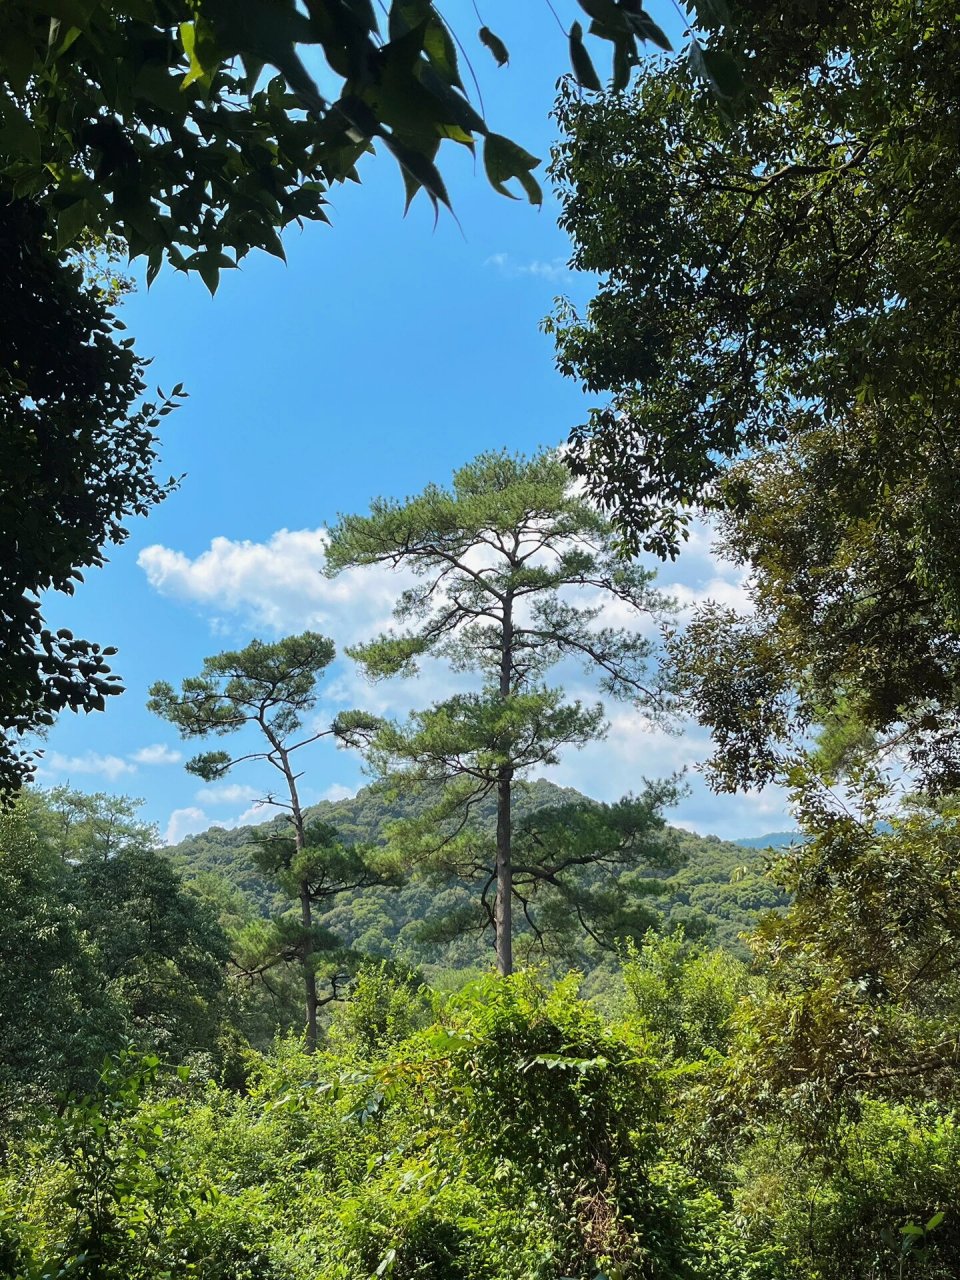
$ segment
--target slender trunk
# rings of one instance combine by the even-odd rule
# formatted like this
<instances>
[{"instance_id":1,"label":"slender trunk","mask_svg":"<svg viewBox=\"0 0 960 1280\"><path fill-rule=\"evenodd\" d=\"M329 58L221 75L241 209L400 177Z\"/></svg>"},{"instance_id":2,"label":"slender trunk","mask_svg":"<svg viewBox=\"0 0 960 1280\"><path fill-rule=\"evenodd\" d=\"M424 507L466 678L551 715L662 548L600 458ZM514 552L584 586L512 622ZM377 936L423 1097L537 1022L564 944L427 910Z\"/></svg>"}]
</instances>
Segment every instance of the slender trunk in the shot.
<instances>
[{"instance_id":1,"label":"slender trunk","mask_svg":"<svg viewBox=\"0 0 960 1280\"><path fill-rule=\"evenodd\" d=\"M307 883L301 883L300 901L301 907L301 918L304 931L304 940L302 956L305 998L306 1032L306 1051L311 1054L317 1049L317 1024L318 1004L316 975L312 967L313 948L311 939L312 923L312 904Z\"/></svg>"},{"instance_id":2,"label":"slender trunk","mask_svg":"<svg viewBox=\"0 0 960 1280\"><path fill-rule=\"evenodd\" d=\"M495 908L495 940L497 968L501 976L508 976L513 972L512 917L511 805L513 768L508 762L499 768L497 787L497 805L496 862L497 888ZM513 640L512 597L508 592L503 609L499 689L500 697L506 701L511 691Z\"/></svg>"},{"instance_id":3,"label":"slender trunk","mask_svg":"<svg viewBox=\"0 0 960 1280\"><path fill-rule=\"evenodd\" d=\"M318 1032L317 1028L318 1004L316 976L312 966L313 947L312 942L312 902L308 882L302 881L299 887L299 896L304 937L301 954L304 986L306 1043L306 1052L311 1053L316 1051ZM306 834L296 781L296 776L290 764L287 752L277 745L291 800L291 814L294 830L295 849L298 855L304 848L306 843Z\"/></svg>"},{"instance_id":4,"label":"slender trunk","mask_svg":"<svg viewBox=\"0 0 960 1280\"><path fill-rule=\"evenodd\" d=\"M498 971L501 976L509 976L513 970L512 937L512 874L511 851L511 808L512 772L507 766L500 770L497 793L497 889L495 909L496 958Z\"/></svg>"}]
</instances>

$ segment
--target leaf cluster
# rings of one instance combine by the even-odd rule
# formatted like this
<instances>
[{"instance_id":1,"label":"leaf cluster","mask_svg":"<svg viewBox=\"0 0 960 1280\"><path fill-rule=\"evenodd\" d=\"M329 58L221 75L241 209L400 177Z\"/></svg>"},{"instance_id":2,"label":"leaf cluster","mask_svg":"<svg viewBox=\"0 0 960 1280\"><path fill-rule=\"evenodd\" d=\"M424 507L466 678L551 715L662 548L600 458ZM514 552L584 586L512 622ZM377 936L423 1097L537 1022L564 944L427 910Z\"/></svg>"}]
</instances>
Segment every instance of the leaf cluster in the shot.
<instances>
[{"instance_id":1,"label":"leaf cluster","mask_svg":"<svg viewBox=\"0 0 960 1280\"><path fill-rule=\"evenodd\" d=\"M876 469L859 491L880 495L884 467L900 475L891 493L907 503L910 483L932 474L941 492L951 471L949 422L955 412L953 323L956 240L951 208L956 84L952 71L960 32L950 4L875 3L859 0L837 5L787 4L773 24L763 4L737 3L710 45L718 54L750 57L747 91L730 107L696 89L679 65L651 66L631 94L584 100L562 91L557 113L564 136L551 167L563 201L562 220L574 240L574 266L599 273L603 282L584 313L560 312L552 319L560 369L611 400L574 431L572 461L595 495L613 508L628 539L674 555L690 503L739 507L747 490L718 492L717 482L744 454L790 441L816 427L842 438L862 404L874 410ZM928 533L929 508L922 502L913 530L918 540ZM839 510L838 520L854 522L854 501Z\"/></svg>"},{"instance_id":2,"label":"leaf cluster","mask_svg":"<svg viewBox=\"0 0 960 1280\"><path fill-rule=\"evenodd\" d=\"M117 339L118 324L93 286L84 286L79 268L65 264L47 245L36 210L23 200L5 201L0 218L0 247L9 266L0 285L0 467L0 647L3 657L0 699L0 791L14 790L32 771L31 754L20 746L21 740L49 726L60 710L103 710L107 698L120 692L119 678L111 674L108 660L115 651L46 624L45 591L71 595L86 569L104 564L106 545L125 541L130 518L147 514L174 486L155 477L156 429L180 399L180 387L158 405L144 401L143 365L127 339Z\"/></svg>"}]
</instances>

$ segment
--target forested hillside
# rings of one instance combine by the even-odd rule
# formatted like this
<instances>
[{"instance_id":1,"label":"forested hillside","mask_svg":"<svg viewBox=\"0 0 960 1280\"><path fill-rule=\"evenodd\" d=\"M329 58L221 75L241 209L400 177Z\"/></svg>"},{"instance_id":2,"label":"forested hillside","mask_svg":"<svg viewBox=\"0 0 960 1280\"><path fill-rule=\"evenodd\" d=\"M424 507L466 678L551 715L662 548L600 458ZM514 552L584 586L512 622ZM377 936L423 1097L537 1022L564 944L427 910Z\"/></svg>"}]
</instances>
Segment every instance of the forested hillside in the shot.
<instances>
[{"instance_id":1,"label":"forested hillside","mask_svg":"<svg viewBox=\"0 0 960 1280\"><path fill-rule=\"evenodd\" d=\"M757 849L668 827L662 834L666 865L646 873L627 872L631 892L647 906L650 925L669 932L681 925L686 934L746 955L742 934L752 931L762 913L784 906L788 899L762 873L767 861L762 849L777 846L778 836L756 840ZM368 887L346 896L320 918L322 925L364 955L396 957L432 972L448 968L485 968L490 962L489 946L471 935L449 941L431 937L431 923L468 904L468 893L451 877L415 874L400 888ZM283 819L274 818L257 827L212 828L170 847L167 854L187 882L212 874L241 892L245 901L264 917L286 908L286 901L257 870L250 854L263 827L283 829ZM347 841L379 843L389 822L414 816L426 807L425 801L388 795L382 788L368 785L351 798L321 802L307 811L310 820L331 824ZM584 798L578 792L540 780L516 788L515 810L517 817ZM593 967L603 958L592 948L580 946L573 955L547 958ZM477 808L477 826L491 834L497 818L492 799Z\"/></svg>"},{"instance_id":2,"label":"forested hillside","mask_svg":"<svg viewBox=\"0 0 960 1280\"><path fill-rule=\"evenodd\" d=\"M0 1280L956 1280L960 1273L960 680L960 13L955 0L649 0L567 0L490 7L520 35L514 91L501 91L511 52L477 0L5 0L0 6L0 952ZM760 795L788 830L736 843L685 833L681 759L700 772L699 813ZM448 154L467 147L495 193L540 203L539 158L513 139L531 126L555 194L538 219L499 200L446 220L464 184ZM185 830L249 794L264 796L263 823L162 844L160 829ZM163 393L118 316L132 263L165 280L124 312L153 336ZM382 189L375 155L395 160L409 220L356 216ZM338 752L344 778L375 780L351 799L312 806ZM161 502L157 539L111 554ZM581 778L583 794L535 778ZM193 429L166 435L172 411Z\"/></svg>"}]
</instances>

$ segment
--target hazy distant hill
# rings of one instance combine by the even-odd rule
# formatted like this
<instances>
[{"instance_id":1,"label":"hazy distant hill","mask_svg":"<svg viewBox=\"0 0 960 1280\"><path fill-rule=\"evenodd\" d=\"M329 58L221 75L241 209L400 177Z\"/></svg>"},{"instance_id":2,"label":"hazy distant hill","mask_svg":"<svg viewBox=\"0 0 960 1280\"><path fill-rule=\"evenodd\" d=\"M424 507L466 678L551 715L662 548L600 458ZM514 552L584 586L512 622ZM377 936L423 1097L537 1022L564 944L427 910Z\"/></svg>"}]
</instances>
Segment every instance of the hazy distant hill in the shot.
<instances>
[{"instance_id":1,"label":"hazy distant hill","mask_svg":"<svg viewBox=\"0 0 960 1280\"><path fill-rule=\"evenodd\" d=\"M785 897L762 875L765 859L761 850L791 843L789 832L736 843L668 828L663 836L676 851L673 869L649 878L659 881L647 902L661 914L667 929L680 923L722 945L741 950L740 933L750 929L761 913L784 905ZM474 937L461 939L440 949L426 950L417 935L425 917L452 909L470 900L470 890L454 881L440 885L415 877L399 889L368 889L341 900L321 921L351 946L372 954L402 954L410 960L459 967L485 962L486 952ZM212 828L171 847L168 853L187 879L210 872L240 891L258 912L268 916L287 905L253 868L245 848L257 827ZM351 798L312 806L308 816L334 825L348 841L377 841L386 822L416 812L416 800L388 799L375 787L367 787ZM516 816L579 799L579 793L542 780L516 787L515 810ZM479 813L479 821L493 829L496 817L493 797Z\"/></svg>"},{"instance_id":2,"label":"hazy distant hill","mask_svg":"<svg viewBox=\"0 0 960 1280\"><path fill-rule=\"evenodd\" d=\"M747 837L739 838L733 842L742 848L763 849L781 849L788 848L803 842L803 834L797 830L788 832L777 832L755 837Z\"/></svg>"}]
</instances>

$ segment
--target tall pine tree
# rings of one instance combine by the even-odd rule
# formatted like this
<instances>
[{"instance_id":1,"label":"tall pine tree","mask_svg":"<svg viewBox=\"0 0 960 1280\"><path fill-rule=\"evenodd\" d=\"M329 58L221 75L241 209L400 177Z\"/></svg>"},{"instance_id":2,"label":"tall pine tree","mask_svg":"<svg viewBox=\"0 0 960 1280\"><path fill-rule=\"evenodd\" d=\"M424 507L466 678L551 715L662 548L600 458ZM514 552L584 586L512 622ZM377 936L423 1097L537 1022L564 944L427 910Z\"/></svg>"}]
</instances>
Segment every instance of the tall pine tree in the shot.
<instances>
[{"instance_id":1,"label":"tall pine tree","mask_svg":"<svg viewBox=\"0 0 960 1280\"><path fill-rule=\"evenodd\" d=\"M513 969L513 905L516 894L511 803L515 779L557 762L565 746L582 747L606 732L603 706L566 698L563 688L547 682L547 673L566 659L580 662L610 696L630 701L653 717L665 713L666 702L654 661L655 644L649 633L670 613L671 601L653 587L654 574L620 557L613 526L575 489L561 457L547 451L531 456L487 453L455 472L451 489L433 485L408 501L375 500L368 516L344 516L331 531L326 563L331 574L352 566L386 565L407 570L417 582L402 594L393 613L400 627L347 651L373 679L412 673L426 654L445 659L455 671L477 673L479 690L458 694L412 715L406 724L386 724L368 741L368 756L378 772L406 787L418 787L441 797L429 820L436 851L461 849L460 871L482 882L481 902L494 931L498 970L508 975ZM492 869L478 849L471 818L479 802L495 793L497 806L496 851ZM650 830L648 797L625 838L636 859L648 846L637 833ZM604 626L603 608L612 603L646 628ZM552 853L530 842L524 866L551 864ZM419 852L423 853L424 822L420 822Z\"/></svg>"}]
</instances>

